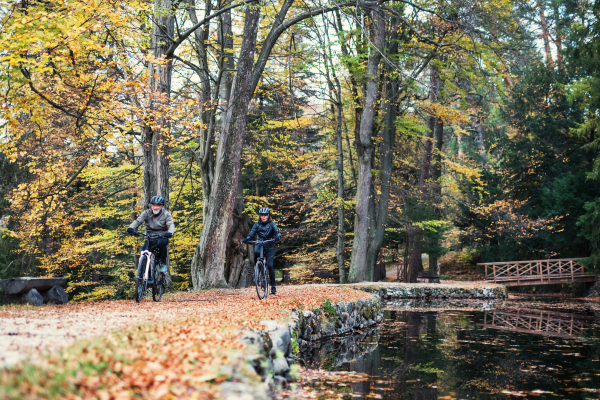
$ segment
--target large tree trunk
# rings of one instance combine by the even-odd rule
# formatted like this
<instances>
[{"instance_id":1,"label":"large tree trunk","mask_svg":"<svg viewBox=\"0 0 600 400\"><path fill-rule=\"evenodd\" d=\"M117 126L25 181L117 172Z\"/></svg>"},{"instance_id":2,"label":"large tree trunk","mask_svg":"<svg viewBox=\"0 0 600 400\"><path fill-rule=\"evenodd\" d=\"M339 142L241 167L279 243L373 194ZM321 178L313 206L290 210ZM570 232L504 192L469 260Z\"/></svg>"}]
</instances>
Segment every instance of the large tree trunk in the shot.
<instances>
[{"instance_id":1,"label":"large tree trunk","mask_svg":"<svg viewBox=\"0 0 600 400\"><path fill-rule=\"evenodd\" d=\"M249 102L253 91L252 82L252 71L258 27L259 11L256 6L247 6L246 10L244 31L241 48L238 60L237 69L232 88L230 105L224 117L223 128L218 147L214 178L207 207L201 236L192 261L192 272L193 286L195 290L210 287L226 287L227 283L224 276L224 265L225 251L232 223L231 219L236 197L238 184L240 172L242 149L245 136L246 121Z\"/></svg>"},{"instance_id":2,"label":"large tree trunk","mask_svg":"<svg viewBox=\"0 0 600 400\"><path fill-rule=\"evenodd\" d=\"M246 258L248 258L248 246L241 241L249 234L249 221L248 217L244 212L244 206L242 184L241 179L238 182L238 188L232 215L232 225L230 233L227 240L225 263L225 270L224 274L230 287L240 287L240 281L245 263Z\"/></svg>"},{"instance_id":3,"label":"large tree trunk","mask_svg":"<svg viewBox=\"0 0 600 400\"><path fill-rule=\"evenodd\" d=\"M370 275L369 281L381 280L376 267L377 257L380 253L383 242L388 213L391 174L393 165L393 150L395 142L395 122L397 115L397 108L396 104L398 96L397 85L397 80L392 81L387 77L385 84L385 92L382 104L383 121L382 138L380 149L380 162L379 167L381 180L380 193L377 204L373 204L373 222L371 225L371 235L367 256L367 269ZM398 35L396 29L392 29L392 34L388 54L395 54L398 48L397 41ZM391 68L387 67L387 73L392 74Z\"/></svg>"},{"instance_id":4,"label":"large tree trunk","mask_svg":"<svg viewBox=\"0 0 600 400\"><path fill-rule=\"evenodd\" d=\"M384 50L385 21L379 9L374 9L372 13L372 24L370 28L371 41L377 49L371 51L367 65L366 72L367 78L364 109L361 117L360 134L356 139L359 165L359 171L356 200L356 212L353 247L348 282L359 282L370 278L367 274L367 254L369 243L369 203L371 195L372 177L371 173L373 150L372 133L376 111L376 106L378 90L378 68L381 57L380 51Z\"/></svg>"},{"instance_id":5,"label":"large tree trunk","mask_svg":"<svg viewBox=\"0 0 600 400\"><path fill-rule=\"evenodd\" d=\"M347 283L347 273L344 260L344 248L345 228L344 207L343 202L344 196L343 161L344 163L343 150L342 130L343 120L343 108L341 86L334 67L332 54L324 52L323 59L325 67L326 77L328 84L332 106L332 112L336 117L336 134L337 156L336 162L338 190L337 197L338 203L337 207L338 217L338 222L336 252L336 257L338 265L339 281L342 284ZM330 44L327 21L323 15L322 17L325 34L326 43L324 43L317 28L316 33L323 48L330 49Z\"/></svg>"},{"instance_id":6,"label":"large tree trunk","mask_svg":"<svg viewBox=\"0 0 600 400\"><path fill-rule=\"evenodd\" d=\"M144 169L143 179L144 195L144 208L149 207L149 200L155 195L162 195L165 199L165 208L169 207L169 145L168 140L170 125L163 109L168 105L170 96L172 75L172 60L164 58L171 44L174 33L174 19L171 0L155 0L153 17L155 24L152 29L151 50L155 60L149 63L149 80L150 102L148 106L151 113L157 113L158 117L152 121L147 121L142 130L142 134Z\"/></svg>"},{"instance_id":7,"label":"large tree trunk","mask_svg":"<svg viewBox=\"0 0 600 400\"><path fill-rule=\"evenodd\" d=\"M429 176L432 153L433 139L435 131L436 121L436 117L432 110L428 120L428 131L425 143L425 148L419 182L420 197L422 202L427 199L427 188L426 186ZM411 253L408 268L408 272L409 282L412 283L416 282L418 270L421 263L421 248L422 232L420 228L416 226L411 226L410 241ZM435 68L432 65L430 79L430 101L432 106L437 101L437 97L439 90L440 78Z\"/></svg>"},{"instance_id":8,"label":"large tree trunk","mask_svg":"<svg viewBox=\"0 0 600 400\"><path fill-rule=\"evenodd\" d=\"M200 138L199 145L195 152L195 156L198 161L200 168L203 202L203 218L206 218L208 205L214 177L214 158L212 148L214 141L214 125L211 124L214 113L214 108L211 85L212 78L210 74L208 62L208 54L206 48L206 43L209 33L209 25L207 24L201 29L197 29L194 33L194 38L196 57L198 61L198 68L195 70L199 77L200 81L199 106L201 125L199 130ZM198 19L195 8L196 3L195 0L188 0L189 5L188 10L188 14L192 23L197 25ZM209 15L212 8L212 4L210 0L205 1L204 10L205 15Z\"/></svg>"}]
</instances>

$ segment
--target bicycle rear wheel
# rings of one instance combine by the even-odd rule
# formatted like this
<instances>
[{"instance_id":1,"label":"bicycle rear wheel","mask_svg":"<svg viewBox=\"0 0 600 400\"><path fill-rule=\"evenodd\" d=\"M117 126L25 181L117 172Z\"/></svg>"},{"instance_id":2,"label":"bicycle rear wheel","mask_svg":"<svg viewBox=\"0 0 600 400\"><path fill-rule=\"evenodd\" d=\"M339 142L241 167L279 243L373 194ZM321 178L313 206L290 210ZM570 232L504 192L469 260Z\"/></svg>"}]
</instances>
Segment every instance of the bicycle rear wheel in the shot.
<instances>
[{"instance_id":1,"label":"bicycle rear wheel","mask_svg":"<svg viewBox=\"0 0 600 400\"><path fill-rule=\"evenodd\" d=\"M269 272L266 266L264 266L265 283L264 284L264 298L268 297L270 288L270 277Z\"/></svg>"},{"instance_id":2,"label":"bicycle rear wheel","mask_svg":"<svg viewBox=\"0 0 600 400\"><path fill-rule=\"evenodd\" d=\"M146 256L141 256L138 266L138 269L135 280L135 298L136 302L140 303L146 295L147 287L147 280L144 279L144 275L146 266L147 258Z\"/></svg>"},{"instance_id":3,"label":"bicycle rear wheel","mask_svg":"<svg viewBox=\"0 0 600 400\"><path fill-rule=\"evenodd\" d=\"M262 261L258 261L255 268L255 284L258 297L261 300L266 297L268 293L265 289L265 285L267 285L267 280L265 274L265 270L264 265Z\"/></svg>"}]
</instances>

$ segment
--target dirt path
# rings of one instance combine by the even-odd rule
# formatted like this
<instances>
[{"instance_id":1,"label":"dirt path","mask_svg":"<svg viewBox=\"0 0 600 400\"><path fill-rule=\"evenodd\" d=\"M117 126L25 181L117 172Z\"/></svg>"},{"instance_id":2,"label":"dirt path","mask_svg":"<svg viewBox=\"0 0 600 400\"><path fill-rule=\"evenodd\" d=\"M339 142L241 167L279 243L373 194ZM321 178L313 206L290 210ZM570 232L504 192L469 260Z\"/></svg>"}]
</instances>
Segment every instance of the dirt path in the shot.
<instances>
[{"instance_id":1,"label":"dirt path","mask_svg":"<svg viewBox=\"0 0 600 400\"><path fill-rule=\"evenodd\" d=\"M29 356L34 356L66 346L80 339L103 336L112 331L148 322L178 319L188 316L200 317L214 311L203 304L214 303L228 296L235 296L250 292L250 288L244 290L214 290L210 292L185 294L166 295L161 303L153 303L150 297L140 304L130 301L111 301L72 303L61 305L49 305L41 307L24 306L4 307L0 308L0 368L13 364Z\"/></svg>"},{"instance_id":2,"label":"dirt path","mask_svg":"<svg viewBox=\"0 0 600 400\"><path fill-rule=\"evenodd\" d=\"M337 301L350 299L357 296L368 297L369 293L350 290L339 290L341 285L300 285L279 287L277 296L269 296L267 302L258 301L254 288L236 290L230 289L220 289L203 292L182 292L166 295L160 303L153 302L150 297L139 304L132 300L71 303L38 307L28 306L8 306L0 307L0 368L12 365L29 356L35 358L69 345L78 340L96 337L106 336L109 332L146 323L193 318L197 320L207 320L217 324L227 324L233 317L247 320L243 325L251 326L249 322L255 317L259 320L267 318L277 319L285 316L289 311L274 312L273 307L288 310L293 307L292 303L299 300L309 304L327 298Z\"/></svg>"}]
</instances>

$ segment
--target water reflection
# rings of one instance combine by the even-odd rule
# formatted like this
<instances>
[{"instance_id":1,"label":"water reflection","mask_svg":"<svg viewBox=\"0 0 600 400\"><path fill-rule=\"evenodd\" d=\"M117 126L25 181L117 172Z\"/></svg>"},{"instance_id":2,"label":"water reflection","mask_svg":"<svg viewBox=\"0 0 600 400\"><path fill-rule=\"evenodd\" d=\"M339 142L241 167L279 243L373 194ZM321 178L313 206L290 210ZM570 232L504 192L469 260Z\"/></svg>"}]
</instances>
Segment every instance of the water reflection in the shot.
<instances>
[{"instance_id":1,"label":"water reflection","mask_svg":"<svg viewBox=\"0 0 600 400\"><path fill-rule=\"evenodd\" d=\"M600 329L593 313L571 313L563 311L546 311L529 308L507 307L492 311L467 311L461 310L417 311L385 310L385 324L376 335L367 335L363 340L366 344L354 343L352 347L363 351L337 351L345 356L340 360L323 349L311 353L310 366L342 371L354 371L366 374L364 379L350 382L324 381L313 384L326 394L323 398L438 399L499 399L517 396L556 399L598 399L600 391Z\"/></svg>"},{"instance_id":2,"label":"water reflection","mask_svg":"<svg viewBox=\"0 0 600 400\"><path fill-rule=\"evenodd\" d=\"M570 338L582 335L588 326L590 326L595 320L594 316L583 315L575 313L570 313L524 308L516 308L485 312L484 319L484 323L479 325L488 328L542 335Z\"/></svg>"}]
</instances>

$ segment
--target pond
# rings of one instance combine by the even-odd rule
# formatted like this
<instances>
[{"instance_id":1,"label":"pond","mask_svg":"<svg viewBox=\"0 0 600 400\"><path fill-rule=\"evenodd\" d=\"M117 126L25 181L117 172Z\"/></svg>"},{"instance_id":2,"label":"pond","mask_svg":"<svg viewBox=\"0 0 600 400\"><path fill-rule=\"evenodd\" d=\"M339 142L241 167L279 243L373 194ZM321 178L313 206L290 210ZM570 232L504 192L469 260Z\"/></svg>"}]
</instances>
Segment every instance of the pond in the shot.
<instances>
[{"instance_id":1,"label":"pond","mask_svg":"<svg viewBox=\"0 0 600 400\"><path fill-rule=\"evenodd\" d=\"M301 357L308 367L340 372L313 378L310 385L320 393L321 398L431 399L501 399L517 397L543 399L600 399L600 307L599 303L544 301L505 301L493 304L461 302L453 306L446 304L441 310L439 305L414 302L389 303L385 309L383 324L377 328L323 343L302 353Z\"/></svg>"}]
</instances>

